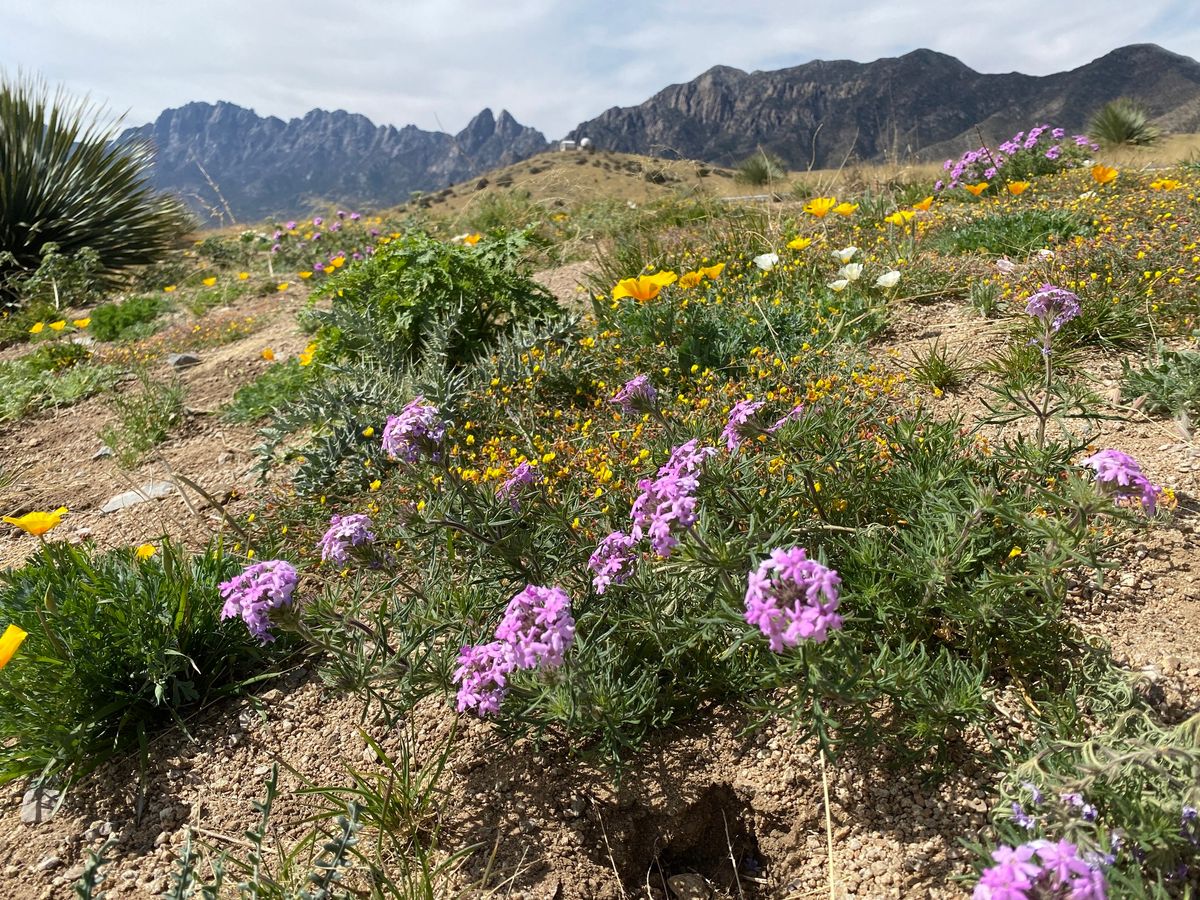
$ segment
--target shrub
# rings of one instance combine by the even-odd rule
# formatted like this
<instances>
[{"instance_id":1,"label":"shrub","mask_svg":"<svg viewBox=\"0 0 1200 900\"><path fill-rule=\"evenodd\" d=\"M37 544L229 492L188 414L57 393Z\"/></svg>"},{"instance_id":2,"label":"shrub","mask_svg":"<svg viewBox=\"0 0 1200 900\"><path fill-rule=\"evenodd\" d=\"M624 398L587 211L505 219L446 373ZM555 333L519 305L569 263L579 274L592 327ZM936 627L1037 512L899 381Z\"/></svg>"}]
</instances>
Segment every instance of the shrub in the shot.
<instances>
[{"instance_id":1,"label":"shrub","mask_svg":"<svg viewBox=\"0 0 1200 900\"><path fill-rule=\"evenodd\" d=\"M521 257L529 242L524 232L490 237L473 246L441 242L424 233L414 233L380 247L372 256L348 268L316 293L333 301L330 309L312 313L319 328L317 337L322 357L336 360L368 356L398 367L419 361L425 352L428 334L434 322L452 317L455 331L446 352L446 364L458 367L488 350L501 336L530 321L555 316L560 312L553 297L529 277Z\"/></svg>"},{"instance_id":2,"label":"shrub","mask_svg":"<svg viewBox=\"0 0 1200 900\"><path fill-rule=\"evenodd\" d=\"M170 430L182 418L184 393L182 386L176 382L166 383L153 381L145 372L138 373L138 387L130 392L113 394L112 404L118 423L106 426L99 435L104 444L111 449L122 467L130 469L136 467L146 453L165 439Z\"/></svg>"},{"instance_id":3,"label":"shrub","mask_svg":"<svg viewBox=\"0 0 1200 900\"><path fill-rule=\"evenodd\" d=\"M1092 228L1086 220L1068 211L1060 210L1045 211L1036 209L1000 212L960 225L953 226L937 235L935 242L941 249L956 253L982 252L990 254L1023 257L1043 248L1047 248L1079 236L1091 234Z\"/></svg>"},{"instance_id":4,"label":"shrub","mask_svg":"<svg viewBox=\"0 0 1200 900\"><path fill-rule=\"evenodd\" d=\"M274 411L283 409L294 403L301 396L311 370L301 366L297 360L290 360L273 363L252 382L239 388L222 414L227 421L246 424L265 418Z\"/></svg>"},{"instance_id":5,"label":"shrub","mask_svg":"<svg viewBox=\"0 0 1200 900\"><path fill-rule=\"evenodd\" d=\"M145 337L153 330L148 327L164 310L167 304L161 298L149 295L131 297L119 303L107 303L96 307L91 313L91 334L96 340L107 341Z\"/></svg>"},{"instance_id":6,"label":"shrub","mask_svg":"<svg viewBox=\"0 0 1200 900\"><path fill-rule=\"evenodd\" d=\"M957 160L946 160L942 168L946 174L933 187L938 191L957 188L964 184L990 183L988 189L992 194L1002 191L1004 183L1053 174L1082 164L1097 147L1084 135L1068 136L1064 129L1043 124L1028 130L1019 132L993 149L985 146L967 151Z\"/></svg>"},{"instance_id":7,"label":"shrub","mask_svg":"<svg viewBox=\"0 0 1200 900\"><path fill-rule=\"evenodd\" d=\"M1142 365L1135 369L1124 359L1121 390L1123 399L1130 401L1145 397L1144 408L1148 413L1169 415L1193 422L1200 418L1200 351L1171 351L1160 347L1156 362Z\"/></svg>"},{"instance_id":8,"label":"shrub","mask_svg":"<svg viewBox=\"0 0 1200 900\"><path fill-rule=\"evenodd\" d=\"M31 775L77 778L112 755L141 746L154 731L179 722L182 715L215 696L238 689L237 680L260 666L264 655L240 622L221 622L217 585L241 568L216 545L194 555L167 541L150 559L139 559L132 549L97 553L88 548L52 541L20 568L0 572L0 621L16 624L29 634L15 656L0 672L0 782Z\"/></svg>"},{"instance_id":9,"label":"shrub","mask_svg":"<svg viewBox=\"0 0 1200 900\"><path fill-rule=\"evenodd\" d=\"M5 305L14 306L21 300L16 281L40 268L47 245L54 244L58 254L73 260L88 248L98 262L98 276L110 284L128 268L153 263L167 253L190 225L181 202L150 187L151 149L142 143L117 142L116 126L103 123L102 112L83 101L71 101L60 91L51 98L45 85L34 81L5 79L0 86L0 181L4 186L0 210L0 297Z\"/></svg>"},{"instance_id":10,"label":"shrub","mask_svg":"<svg viewBox=\"0 0 1200 900\"><path fill-rule=\"evenodd\" d=\"M1149 123L1148 113L1140 104L1130 98L1119 98L1106 104L1097 111L1089 123L1088 130L1090 137L1104 147L1109 149L1132 146L1147 146L1156 142L1160 137L1160 130Z\"/></svg>"},{"instance_id":11,"label":"shrub","mask_svg":"<svg viewBox=\"0 0 1200 900\"><path fill-rule=\"evenodd\" d=\"M784 178L786 174L786 165L783 160L760 149L758 152L741 162L737 167L735 179L741 183L756 186L764 186Z\"/></svg>"},{"instance_id":12,"label":"shrub","mask_svg":"<svg viewBox=\"0 0 1200 900\"><path fill-rule=\"evenodd\" d=\"M0 421L15 419L32 410L70 406L109 387L117 378L117 370L112 367L88 364L91 353L81 345L67 342L42 344L30 354L12 361L0 361Z\"/></svg>"}]
</instances>

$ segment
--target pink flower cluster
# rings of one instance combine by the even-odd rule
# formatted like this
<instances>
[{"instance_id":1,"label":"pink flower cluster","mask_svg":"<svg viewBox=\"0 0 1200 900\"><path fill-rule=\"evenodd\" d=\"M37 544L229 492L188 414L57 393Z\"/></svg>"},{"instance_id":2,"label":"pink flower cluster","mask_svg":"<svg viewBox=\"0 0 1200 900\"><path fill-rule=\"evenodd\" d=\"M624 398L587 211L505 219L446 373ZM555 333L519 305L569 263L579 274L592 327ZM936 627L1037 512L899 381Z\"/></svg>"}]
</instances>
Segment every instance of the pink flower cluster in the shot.
<instances>
[{"instance_id":1,"label":"pink flower cluster","mask_svg":"<svg viewBox=\"0 0 1200 900\"><path fill-rule=\"evenodd\" d=\"M293 566L283 560L269 560L249 566L242 573L219 585L220 595L225 601L221 614L222 619L241 617L252 634L264 643L272 642L275 638L269 631L271 610L291 605L295 588L298 582L298 574Z\"/></svg>"},{"instance_id":2,"label":"pink flower cluster","mask_svg":"<svg viewBox=\"0 0 1200 900\"><path fill-rule=\"evenodd\" d=\"M694 439L675 448L666 464L660 468L656 480L642 479L638 485L641 493L636 499L631 511L633 522L631 534L635 541L648 537L655 552L661 557L668 557L678 543L677 532L685 530L695 524L699 470L705 461L717 452L715 448L698 446L698 440Z\"/></svg>"},{"instance_id":3,"label":"pink flower cluster","mask_svg":"<svg viewBox=\"0 0 1200 900\"><path fill-rule=\"evenodd\" d=\"M441 420L438 406L426 403L423 396L417 396L397 415L389 416L382 437L382 449L392 458L398 458L411 463L416 462L423 454L437 460L447 424Z\"/></svg>"},{"instance_id":4,"label":"pink flower cluster","mask_svg":"<svg viewBox=\"0 0 1200 900\"><path fill-rule=\"evenodd\" d=\"M595 574L592 584L598 595L603 595L609 586L613 584L622 585L632 573L632 568L636 555L634 548L636 540L633 536L622 532L613 532L603 539L589 559L588 566Z\"/></svg>"},{"instance_id":5,"label":"pink flower cluster","mask_svg":"<svg viewBox=\"0 0 1200 900\"><path fill-rule=\"evenodd\" d=\"M793 547L789 549L775 548L756 570L749 573L745 602L745 619L748 624L756 625L768 639L771 650L777 653L797 645L803 638L819 643L826 640L828 630L840 630L844 621L838 613L840 577L836 571L808 558L805 548Z\"/></svg>"},{"instance_id":6,"label":"pink flower cluster","mask_svg":"<svg viewBox=\"0 0 1200 900\"><path fill-rule=\"evenodd\" d=\"M1079 297L1072 292L1047 283L1042 285L1039 290L1027 299L1026 313L1047 323L1053 332L1058 332L1063 325L1080 314L1081 309Z\"/></svg>"},{"instance_id":7,"label":"pink flower cluster","mask_svg":"<svg viewBox=\"0 0 1200 900\"><path fill-rule=\"evenodd\" d=\"M487 644L464 646L459 653L458 666L451 679L460 685L457 696L457 710L475 709L481 717L496 713L508 691L508 677L515 669L554 668L562 665L566 652L574 642L575 623L571 613L569 596L561 589L530 585L512 598L495 633L496 640Z\"/></svg>"},{"instance_id":8,"label":"pink flower cluster","mask_svg":"<svg viewBox=\"0 0 1200 900\"><path fill-rule=\"evenodd\" d=\"M541 477L537 470L527 462L523 462L516 466L510 476L496 489L496 496L501 499L508 499L514 511L519 508L519 496L526 488L536 485L541 481Z\"/></svg>"},{"instance_id":9,"label":"pink flower cluster","mask_svg":"<svg viewBox=\"0 0 1200 900\"><path fill-rule=\"evenodd\" d=\"M743 440L753 437L755 433L762 431L755 420L757 412L765 405L764 401L743 400L736 403L730 411L726 425L722 432L721 437L725 440L728 451L732 453L737 450Z\"/></svg>"},{"instance_id":10,"label":"pink flower cluster","mask_svg":"<svg viewBox=\"0 0 1200 900\"><path fill-rule=\"evenodd\" d=\"M657 396L656 390L646 375L638 375L626 383L622 388L609 402L618 404L623 412L627 414L646 410L652 406Z\"/></svg>"},{"instance_id":11,"label":"pink flower cluster","mask_svg":"<svg viewBox=\"0 0 1200 900\"><path fill-rule=\"evenodd\" d=\"M1000 846L992 854L994 865L984 870L972 894L973 900L1035 900L1042 897L1053 897L1068 900L1107 900L1107 885L1103 872L1080 858L1077 846L1065 840L1056 842L1040 839L1027 842L1017 847Z\"/></svg>"},{"instance_id":12,"label":"pink flower cluster","mask_svg":"<svg viewBox=\"0 0 1200 900\"><path fill-rule=\"evenodd\" d=\"M1117 502L1136 500L1148 514L1154 515L1157 501L1162 493L1162 488L1152 483L1142 471L1138 463L1125 453L1114 449L1104 449L1082 460L1080 464L1095 470L1097 483Z\"/></svg>"},{"instance_id":13,"label":"pink flower cluster","mask_svg":"<svg viewBox=\"0 0 1200 900\"><path fill-rule=\"evenodd\" d=\"M339 563L348 561L350 548L374 542L377 538L371 530L373 524L367 514L350 514L345 516L335 515L330 519L330 526L318 544L323 561Z\"/></svg>"}]
</instances>

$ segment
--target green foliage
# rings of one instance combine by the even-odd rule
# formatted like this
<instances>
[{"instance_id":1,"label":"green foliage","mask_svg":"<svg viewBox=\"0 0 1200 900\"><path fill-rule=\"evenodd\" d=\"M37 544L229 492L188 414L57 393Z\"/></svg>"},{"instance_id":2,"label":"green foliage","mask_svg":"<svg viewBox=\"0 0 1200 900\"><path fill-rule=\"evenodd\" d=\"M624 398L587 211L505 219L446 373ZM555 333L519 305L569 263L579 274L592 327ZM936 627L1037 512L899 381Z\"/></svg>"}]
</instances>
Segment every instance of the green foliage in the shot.
<instances>
[{"instance_id":1,"label":"green foliage","mask_svg":"<svg viewBox=\"0 0 1200 900\"><path fill-rule=\"evenodd\" d=\"M85 101L71 101L61 91L51 97L46 86L36 81L6 78L0 86L0 296L4 305L15 306L22 300L16 282L42 267L50 243L67 260L79 260L85 248L95 255L94 277L110 285L128 268L152 263L163 257L190 226L187 214L179 200L157 192L150 186L151 149L143 143L117 142L117 127L103 122L102 112Z\"/></svg>"},{"instance_id":2,"label":"green foliage","mask_svg":"<svg viewBox=\"0 0 1200 900\"><path fill-rule=\"evenodd\" d=\"M546 210L534 200L528 190L491 191L465 208L461 217L463 224L474 231L484 233L501 232L507 229L525 229L536 225L546 217Z\"/></svg>"},{"instance_id":3,"label":"green foliage","mask_svg":"<svg viewBox=\"0 0 1200 900\"><path fill-rule=\"evenodd\" d=\"M1024 209L993 214L938 232L934 242L939 248L952 253L982 252L994 255L1026 256L1039 249L1053 246L1077 236L1090 234L1092 228L1087 221L1066 210Z\"/></svg>"},{"instance_id":4,"label":"green foliage","mask_svg":"<svg viewBox=\"0 0 1200 900\"><path fill-rule=\"evenodd\" d=\"M172 427L182 419L184 394L182 386L177 382L168 383L155 381L144 372L138 372L138 387L130 391L114 393L110 401L118 422L106 426L99 435L104 444L111 449L120 465L128 469L135 468L147 452L162 442Z\"/></svg>"},{"instance_id":5,"label":"green foliage","mask_svg":"<svg viewBox=\"0 0 1200 900\"><path fill-rule=\"evenodd\" d=\"M113 384L118 374L114 367L93 365L87 362L91 354L84 346L74 343L57 341L39 345L34 351L14 360L0 362L0 421L16 419L32 411L69 406L101 391Z\"/></svg>"},{"instance_id":6,"label":"green foliage","mask_svg":"<svg viewBox=\"0 0 1200 900\"><path fill-rule=\"evenodd\" d=\"M227 421L243 424L252 423L267 417L274 411L285 409L296 402L301 396L306 385L310 380L311 370L301 366L296 359L273 363L253 381L239 388L221 415Z\"/></svg>"},{"instance_id":7,"label":"green foliage","mask_svg":"<svg viewBox=\"0 0 1200 900\"><path fill-rule=\"evenodd\" d=\"M1127 360L1123 361L1121 390L1123 399L1131 401L1144 397L1143 409L1150 414L1163 414L1193 422L1200 418L1200 352L1190 350L1174 351L1159 347L1156 362L1144 364L1134 369Z\"/></svg>"},{"instance_id":8,"label":"green foliage","mask_svg":"<svg viewBox=\"0 0 1200 900\"><path fill-rule=\"evenodd\" d=\"M14 658L0 673L0 782L24 776L77 778L116 753L142 746L155 731L181 721L184 714L212 697L238 689L238 679L261 671L263 653L240 621L221 621L217 585L240 570L240 561L224 555L218 544L195 556L165 540L156 556L140 562L128 548L102 553L60 542L49 542L22 567L0 572L0 621L15 623L29 634Z\"/></svg>"},{"instance_id":9,"label":"green foliage","mask_svg":"<svg viewBox=\"0 0 1200 900\"><path fill-rule=\"evenodd\" d=\"M58 245L50 241L40 247L41 261L37 268L27 275L16 277L12 284L14 291L19 293L24 303L61 310L65 307L90 305L103 295L105 284L102 262L98 253L89 247L84 247L71 256L60 253Z\"/></svg>"},{"instance_id":10,"label":"green foliage","mask_svg":"<svg viewBox=\"0 0 1200 900\"><path fill-rule=\"evenodd\" d=\"M765 186L782 179L786 174L786 164L776 156L760 149L758 152L741 162L737 167L735 179L741 183L754 186Z\"/></svg>"},{"instance_id":11,"label":"green foliage","mask_svg":"<svg viewBox=\"0 0 1200 900\"><path fill-rule=\"evenodd\" d=\"M321 359L342 360L367 356L397 367L419 361L425 353L428 333L435 321L453 317L455 332L445 354L450 366L459 366L487 351L500 337L526 322L555 316L560 312L552 296L529 277L522 256L529 244L526 233L495 235L473 246L442 242L422 233L414 233L380 247L372 256L350 267L317 291L332 301L331 309L313 311L312 317L317 324Z\"/></svg>"},{"instance_id":12,"label":"green foliage","mask_svg":"<svg viewBox=\"0 0 1200 900\"><path fill-rule=\"evenodd\" d=\"M128 297L125 301L101 304L91 311L90 333L97 341L111 341L145 337L153 331L152 323L168 306L161 298L151 295Z\"/></svg>"},{"instance_id":13,"label":"green foliage","mask_svg":"<svg viewBox=\"0 0 1200 900\"><path fill-rule=\"evenodd\" d=\"M1088 134L1103 147L1110 149L1121 147L1148 146L1157 142L1161 136L1159 129L1150 124L1147 111L1137 102L1128 98L1119 98L1104 105L1092 118L1088 127Z\"/></svg>"},{"instance_id":14,"label":"green foliage","mask_svg":"<svg viewBox=\"0 0 1200 900\"><path fill-rule=\"evenodd\" d=\"M962 386L969 374L971 368L967 361L967 353L965 349L951 351L936 340L923 351L915 353L909 372L910 378L917 383L933 389L946 390L953 390Z\"/></svg>"}]
</instances>

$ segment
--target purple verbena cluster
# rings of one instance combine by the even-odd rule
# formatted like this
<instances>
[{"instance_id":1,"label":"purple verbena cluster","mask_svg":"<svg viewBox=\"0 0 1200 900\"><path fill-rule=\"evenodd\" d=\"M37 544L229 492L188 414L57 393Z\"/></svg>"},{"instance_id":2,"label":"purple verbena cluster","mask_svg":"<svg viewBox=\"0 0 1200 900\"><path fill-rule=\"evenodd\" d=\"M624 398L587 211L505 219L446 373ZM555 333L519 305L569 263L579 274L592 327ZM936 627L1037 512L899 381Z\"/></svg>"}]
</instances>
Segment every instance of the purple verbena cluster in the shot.
<instances>
[{"instance_id":1,"label":"purple verbena cluster","mask_svg":"<svg viewBox=\"0 0 1200 900\"><path fill-rule=\"evenodd\" d=\"M1163 488L1152 483L1142 471L1136 461L1128 455L1115 449L1104 449L1080 461L1080 465L1093 468L1099 486L1117 502L1136 500L1148 514L1153 515Z\"/></svg>"},{"instance_id":2,"label":"purple verbena cluster","mask_svg":"<svg viewBox=\"0 0 1200 900\"><path fill-rule=\"evenodd\" d=\"M446 429L446 424L440 417L438 406L426 403L423 396L418 396L407 404L400 414L388 417L382 437L382 449L392 458L398 458L410 463L416 462L423 454L437 460Z\"/></svg>"},{"instance_id":3,"label":"purple verbena cluster","mask_svg":"<svg viewBox=\"0 0 1200 900\"><path fill-rule=\"evenodd\" d=\"M496 640L487 644L462 646L452 681L460 685L457 696L457 710L475 709L480 716L495 714L507 693L507 678L516 669L555 668L562 665L565 654L574 641L575 623L571 613L569 596L561 589L530 585L512 598L495 633Z\"/></svg>"},{"instance_id":4,"label":"purple verbena cluster","mask_svg":"<svg viewBox=\"0 0 1200 900\"><path fill-rule=\"evenodd\" d=\"M242 618L250 632L264 643L272 642L275 638L270 632L270 611L282 607L291 605L298 578L295 568L284 560L270 560L248 566L242 573L219 585L220 595L225 601L221 614L222 619L238 617Z\"/></svg>"},{"instance_id":5,"label":"purple verbena cluster","mask_svg":"<svg viewBox=\"0 0 1200 900\"><path fill-rule=\"evenodd\" d=\"M527 462L523 462L515 467L509 477L503 481L496 491L496 496L500 499L509 501L513 510L517 510L520 506L519 497L527 488L537 485L542 480L539 472Z\"/></svg>"},{"instance_id":6,"label":"purple verbena cluster","mask_svg":"<svg viewBox=\"0 0 1200 900\"><path fill-rule=\"evenodd\" d=\"M643 479L637 484L641 492L634 502L631 512L633 523L631 534L636 541L648 537L653 548L660 557L667 557L678 544L677 532L686 530L695 524L699 470L704 461L716 453L716 448L698 446L697 440L693 439L675 448L666 464L660 468L656 479Z\"/></svg>"},{"instance_id":7,"label":"purple verbena cluster","mask_svg":"<svg viewBox=\"0 0 1200 900\"><path fill-rule=\"evenodd\" d=\"M628 381L610 401L620 406L622 412L628 414L643 411L650 408L656 399L657 392L646 375L638 375Z\"/></svg>"},{"instance_id":8,"label":"purple verbena cluster","mask_svg":"<svg viewBox=\"0 0 1200 900\"><path fill-rule=\"evenodd\" d=\"M1081 308L1079 297L1071 291L1046 283L1027 299L1026 313L1043 321L1056 334L1064 324L1080 314Z\"/></svg>"},{"instance_id":9,"label":"purple verbena cluster","mask_svg":"<svg viewBox=\"0 0 1200 900\"><path fill-rule=\"evenodd\" d=\"M766 429L768 433L773 434L790 422L799 419L805 410L804 404L798 404L787 413Z\"/></svg>"},{"instance_id":10,"label":"purple verbena cluster","mask_svg":"<svg viewBox=\"0 0 1200 900\"><path fill-rule=\"evenodd\" d=\"M972 895L975 900L1034 900L1045 897L1068 898L1072 900L1107 900L1107 885L1103 872L1080 857L1077 846L1065 840L1056 842L1040 839L1027 842L1016 847L1000 846L991 854L994 864L983 871Z\"/></svg>"},{"instance_id":11,"label":"purple verbena cluster","mask_svg":"<svg viewBox=\"0 0 1200 900\"><path fill-rule=\"evenodd\" d=\"M743 400L736 402L729 412L726 425L722 432L721 437L725 440L728 451L732 453L737 450L743 440L750 438L762 430L756 421L756 416L759 410L765 405L764 401Z\"/></svg>"},{"instance_id":12,"label":"purple verbena cluster","mask_svg":"<svg viewBox=\"0 0 1200 900\"><path fill-rule=\"evenodd\" d=\"M749 575L745 601L747 623L757 626L768 639L771 650L778 653L806 639L819 643L825 641L829 630L840 630L844 621L838 613L840 577L836 571L808 557L805 548L793 547L789 549L777 548Z\"/></svg>"},{"instance_id":13,"label":"purple verbena cluster","mask_svg":"<svg viewBox=\"0 0 1200 900\"><path fill-rule=\"evenodd\" d=\"M595 574L592 584L597 594L602 596L611 584L623 584L632 574L636 554L634 550L636 539L631 535L620 532L612 532L603 539L589 558L588 566Z\"/></svg>"},{"instance_id":14,"label":"purple verbena cluster","mask_svg":"<svg viewBox=\"0 0 1200 900\"><path fill-rule=\"evenodd\" d=\"M330 519L330 526L318 544L323 561L340 563L348 561L350 548L374 542L377 536L371 531L372 523L368 514L350 514L345 516L335 515Z\"/></svg>"},{"instance_id":15,"label":"purple verbena cluster","mask_svg":"<svg viewBox=\"0 0 1200 900\"><path fill-rule=\"evenodd\" d=\"M981 181L991 181L1016 162L1017 178L1033 174L1045 174L1081 161L1087 153L1099 149L1086 135L1076 134L1068 141L1065 129L1039 125L1027 131L1019 132L993 149L981 147L967 151L957 160L947 159L943 165L948 180L937 180L934 190L941 191Z\"/></svg>"}]
</instances>

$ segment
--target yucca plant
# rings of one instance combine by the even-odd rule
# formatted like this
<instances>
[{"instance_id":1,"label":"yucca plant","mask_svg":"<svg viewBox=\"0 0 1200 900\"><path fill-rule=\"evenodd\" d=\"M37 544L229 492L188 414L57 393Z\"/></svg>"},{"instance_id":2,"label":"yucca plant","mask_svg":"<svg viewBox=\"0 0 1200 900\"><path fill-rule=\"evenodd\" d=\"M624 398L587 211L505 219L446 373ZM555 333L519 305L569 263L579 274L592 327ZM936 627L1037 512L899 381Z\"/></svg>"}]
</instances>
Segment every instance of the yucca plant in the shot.
<instances>
[{"instance_id":1,"label":"yucca plant","mask_svg":"<svg viewBox=\"0 0 1200 900\"><path fill-rule=\"evenodd\" d=\"M0 306L17 306L21 279L41 265L47 244L55 244L58 253L71 258L87 247L98 256L100 278L109 283L127 268L152 263L161 258L190 226L190 218L179 200L156 191L150 183L151 146L141 141L118 141L118 122L109 120L102 109L85 99L71 99L61 90L52 93L41 80L0 78Z\"/></svg>"},{"instance_id":2,"label":"yucca plant","mask_svg":"<svg viewBox=\"0 0 1200 900\"><path fill-rule=\"evenodd\" d=\"M1130 146L1145 146L1153 144L1160 136L1160 130L1149 123L1149 117L1147 111L1135 101L1128 98L1119 98L1106 104L1093 116L1089 126L1088 133L1096 142L1107 148Z\"/></svg>"},{"instance_id":3,"label":"yucca plant","mask_svg":"<svg viewBox=\"0 0 1200 900\"><path fill-rule=\"evenodd\" d=\"M778 157L765 151L760 148L755 154L749 157L738 165L735 178L740 183L756 186L764 186L784 178L786 173L786 163Z\"/></svg>"}]
</instances>

